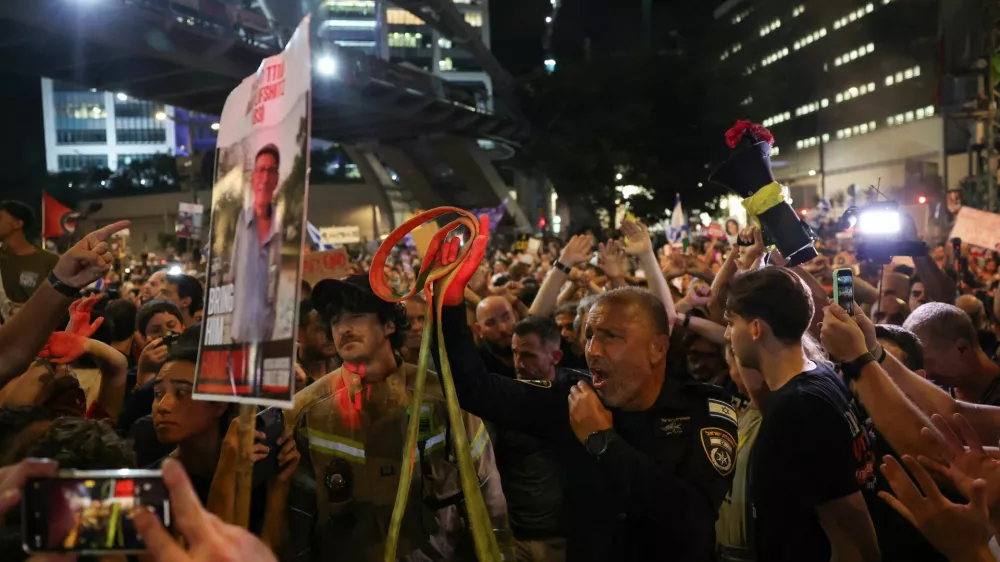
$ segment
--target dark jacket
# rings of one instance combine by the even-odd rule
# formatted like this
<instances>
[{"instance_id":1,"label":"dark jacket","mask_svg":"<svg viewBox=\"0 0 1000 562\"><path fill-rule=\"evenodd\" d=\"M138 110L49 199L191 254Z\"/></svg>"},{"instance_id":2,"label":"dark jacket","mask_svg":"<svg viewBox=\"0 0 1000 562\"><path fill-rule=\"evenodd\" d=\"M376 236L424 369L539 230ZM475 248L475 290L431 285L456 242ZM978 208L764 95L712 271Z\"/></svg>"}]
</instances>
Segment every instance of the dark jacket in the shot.
<instances>
[{"instance_id":1,"label":"dark jacket","mask_svg":"<svg viewBox=\"0 0 1000 562\"><path fill-rule=\"evenodd\" d=\"M441 321L458 399L464 410L499 425L546 440L567 477L566 506L569 517L567 559L571 561L641 561L708 562L714 560L716 513L731 482L736 450L736 417L728 395L717 387L681 381L668 376L652 409L641 412L612 411L617 436L599 460L589 454L570 429L567 396L573 381L547 383L519 381L488 373L473 343L463 307L445 307Z\"/></svg>"}]
</instances>

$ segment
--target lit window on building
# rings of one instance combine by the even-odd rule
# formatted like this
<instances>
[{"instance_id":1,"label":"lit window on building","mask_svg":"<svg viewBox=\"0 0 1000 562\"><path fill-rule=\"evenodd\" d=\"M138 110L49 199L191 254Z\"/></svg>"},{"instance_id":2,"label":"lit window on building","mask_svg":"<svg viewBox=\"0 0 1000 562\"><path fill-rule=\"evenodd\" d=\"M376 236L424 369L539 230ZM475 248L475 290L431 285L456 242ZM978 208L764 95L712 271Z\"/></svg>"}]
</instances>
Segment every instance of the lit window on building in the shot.
<instances>
[{"instance_id":1,"label":"lit window on building","mask_svg":"<svg viewBox=\"0 0 1000 562\"><path fill-rule=\"evenodd\" d=\"M828 105L828 100L824 99L802 105L797 108L795 112L796 117L798 117L812 113L818 111L819 109Z\"/></svg>"},{"instance_id":2,"label":"lit window on building","mask_svg":"<svg viewBox=\"0 0 1000 562\"><path fill-rule=\"evenodd\" d=\"M876 130L876 121L870 121L866 123L863 123L840 129L836 132L836 139L844 139L867 134Z\"/></svg>"},{"instance_id":3,"label":"lit window on building","mask_svg":"<svg viewBox=\"0 0 1000 562\"><path fill-rule=\"evenodd\" d=\"M391 25L424 25L425 21L408 11L396 8L391 8L386 11L386 22Z\"/></svg>"},{"instance_id":4,"label":"lit window on building","mask_svg":"<svg viewBox=\"0 0 1000 562\"><path fill-rule=\"evenodd\" d=\"M792 13L792 17L797 17L802 14L805 10L805 6L803 5L798 5L793 9Z\"/></svg>"},{"instance_id":5,"label":"lit window on building","mask_svg":"<svg viewBox=\"0 0 1000 562\"><path fill-rule=\"evenodd\" d=\"M798 140L796 143L796 148L799 149L809 148L817 146L820 142L820 136L814 136L804 139Z\"/></svg>"},{"instance_id":6,"label":"lit window on building","mask_svg":"<svg viewBox=\"0 0 1000 562\"><path fill-rule=\"evenodd\" d=\"M762 61L762 66L767 66L783 58L789 54L789 49L786 47L773 53L766 57Z\"/></svg>"},{"instance_id":7,"label":"lit window on building","mask_svg":"<svg viewBox=\"0 0 1000 562\"><path fill-rule=\"evenodd\" d=\"M475 11L471 11L464 14L465 21L472 27L482 27L483 23L483 17L481 12Z\"/></svg>"},{"instance_id":8,"label":"lit window on building","mask_svg":"<svg viewBox=\"0 0 1000 562\"><path fill-rule=\"evenodd\" d=\"M735 25L746 19L753 10L754 9L750 8L734 16L731 20L732 24Z\"/></svg>"},{"instance_id":9,"label":"lit window on building","mask_svg":"<svg viewBox=\"0 0 1000 562\"><path fill-rule=\"evenodd\" d=\"M853 10L846 15L834 21L832 29L837 30L849 24L859 20L874 11L874 4L868 3L867 5Z\"/></svg>"},{"instance_id":10,"label":"lit window on building","mask_svg":"<svg viewBox=\"0 0 1000 562\"><path fill-rule=\"evenodd\" d=\"M443 49L449 49L453 48L453 44L451 39L446 38L442 37L443 38L439 38L438 43L439 47Z\"/></svg>"},{"instance_id":11,"label":"lit window on building","mask_svg":"<svg viewBox=\"0 0 1000 562\"><path fill-rule=\"evenodd\" d=\"M790 119L792 114L789 112L785 112L766 118L762 123L765 127L769 127L773 125L779 124Z\"/></svg>"},{"instance_id":12,"label":"lit window on building","mask_svg":"<svg viewBox=\"0 0 1000 562\"><path fill-rule=\"evenodd\" d=\"M773 156L777 156L780 154L780 150L779 147L775 146L774 145L771 149L771 155Z\"/></svg>"},{"instance_id":13,"label":"lit window on building","mask_svg":"<svg viewBox=\"0 0 1000 562\"><path fill-rule=\"evenodd\" d=\"M439 61L439 70L444 71L452 71L454 67L453 62L451 58L444 58Z\"/></svg>"},{"instance_id":14,"label":"lit window on building","mask_svg":"<svg viewBox=\"0 0 1000 562\"><path fill-rule=\"evenodd\" d=\"M839 66L846 64L873 52L875 47L873 43L868 43L867 45L859 47L839 57L836 57L834 61L834 66Z\"/></svg>"},{"instance_id":15,"label":"lit window on building","mask_svg":"<svg viewBox=\"0 0 1000 562\"><path fill-rule=\"evenodd\" d=\"M825 27L823 27L794 42L793 46L795 51L806 46L827 35L827 31Z\"/></svg>"},{"instance_id":16,"label":"lit window on building","mask_svg":"<svg viewBox=\"0 0 1000 562\"><path fill-rule=\"evenodd\" d=\"M388 34L387 39L389 47L402 48L417 48L421 46L423 35L420 33L408 33L393 32Z\"/></svg>"},{"instance_id":17,"label":"lit window on building","mask_svg":"<svg viewBox=\"0 0 1000 562\"><path fill-rule=\"evenodd\" d=\"M108 155L85 155L75 154L73 155L58 155L57 162L59 171L81 171L104 168L108 167Z\"/></svg>"},{"instance_id":18,"label":"lit window on building","mask_svg":"<svg viewBox=\"0 0 1000 562\"><path fill-rule=\"evenodd\" d=\"M919 65L918 65L905 69L905 70L890 74L885 77L885 86L891 86L897 84L903 81L918 77L921 75L921 70Z\"/></svg>"},{"instance_id":19,"label":"lit window on building","mask_svg":"<svg viewBox=\"0 0 1000 562\"><path fill-rule=\"evenodd\" d=\"M759 33L761 37L765 36L777 29L781 27L781 21L777 17L768 24L760 28Z\"/></svg>"},{"instance_id":20,"label":"lit window on building","mask_svg":"<svg viewBox=\"0 0 1000 562\"><path fill-rule=\"evenodd\" d=\"M851 87L843 92L836 94L835 99L837 103L845 102L872 92L875 90L876 86L874 82L869 82L869 83Z\"/></svg>"},{"instance_id":21,"label":"lit window on building","mask_svg":"<svg viewBox=\"0 0 1000 562\"><path fill-rule=\"evenodd\" d=\"M895 126L932 117L935 115L935 110L933 105L908 111L887 117L887 124L891 126Z\"/></svg>"},{"instance_id":22,"label":"lit window on building","mask_svg":"<svg viewBox=\"0 0 1000 562\"><path fill-rule=\"evenodd\" d=\"M102 144L107 142L107 110L105 93L81 88L71 84L53 81L53 101L57 144Z\"/></svg>"}]
</instances>

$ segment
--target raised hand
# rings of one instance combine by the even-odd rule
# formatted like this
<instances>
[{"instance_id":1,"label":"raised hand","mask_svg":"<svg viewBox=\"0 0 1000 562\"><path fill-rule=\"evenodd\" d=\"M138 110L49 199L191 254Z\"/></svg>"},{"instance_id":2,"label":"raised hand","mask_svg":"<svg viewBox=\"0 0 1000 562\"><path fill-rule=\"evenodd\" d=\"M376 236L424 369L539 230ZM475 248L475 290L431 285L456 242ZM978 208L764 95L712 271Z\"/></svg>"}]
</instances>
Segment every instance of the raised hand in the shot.
<instances>
[{"instance_id":1,"label":"raised hand","mask_svg":"<svg viewBox=\"0 0 1000 562\"><path fill-rule=\"evenodd\" d=\"M921 437L928 449L936 452L943 462L923 456L918 457L919 461L930 470L945 477L953 483L957 490L970 500L977 481L983 483L986 504L990 507L991 521L994 528L1000 528L1000 462L986 452L978 435L963 415L957 414L953 415L951 424L939 414L934 414L931 419L937 433L925 427L921 432ZM953 427L958 429L961 439L956 434Z\"/></svg>"},{"instance_id":2,"label":"raised hand","mask_svg":"<svg viewBox=\"0 0 1000 562\"><path fill-rule=\"evenodd\" d=\"M293 429L288 428L277 443L280 448L278 455L278 465L282 468L276 478L277 482L282 484L290 482L300 462L301 456L296 446Z\"/></svg>"},{"instance_id":3,"label":"raised hand","mask_svg":"<svg viewBox=\"0 0 1000 562\"><path fill-rule=\"evenodd\" d=\"M85 347L87 338L70 332L54 332L38 355L39 357L50 358L52 363L57 364L65 364L73 361L85 354Z\"/></svg>"},{"instance_id":4,"label":"raised hand","mask_svg":"<svg viewBox=\"0 0 1000 562\"><path fill-rule=\"evenodd\" d=\"M738 266L741 271L745 271L755 269L760 258L766 249L762 239L762 234L759 228L751 225L744 228L739 235L739 239L746 243L752 243L752 246L737 246L740 251Z\"/></svg>"},{"instance_id":5,"label":"raised hand","mask_svg":"<svg viewBox=\"0 0 1000 562\"><path fill-rule=\"evenodd\" d=\"M993 532L990 523L985 494L986 483L981 479L971 482L969 503L965 505L952 503L942 495L937 485L921 464L908 455L903 455L903 462L919 484L919 490L894 457L884 456L881 472L895 492L895 496L886 492L879 492L879 496L911 523L940 551L953 561L964 561L989 560L993 558L981 558L985 548L988 555L988 544Z\"/></svg>"},{"instance_id":6,"label":"raised hand","mask_svg":"<svg viewBox=\"0 0 1000 562\"><path fill-rule=\"evenodd\" d=\"M824 310L823 323L820 336L824 348L834 357L843 361L852 361L864 355L869 349L866 343L864 333L855 320L847 314L845 310L836 304L832 304Z\"/></svg>"},{"instance_id":7,"label":"raised hand","mask_svg":"<svg viewBox=\"0 0 1000 562\"><path fill-rule=\"evenodd\" d=\"M104 321L104 317L99 317L91 323L91 314L94 307L103 297L103 293L102 293L79 299L73 302L69 308L70 318L66 331L77 334L83 337L88 338L94 334Z\"/></svg>"},{"instance_id":8,"label":"raised hand","mask_svg":"<svg viewBox=\"0 0 1000 562\"><path fill-rule=\"evenodd\" d=\"M605 275L610 279L619 279L624 278L626 274L625 266L625 249L620 241L611 239L606 245L602 243L598 245L599 265L604 271Z\"/></svg>"},{"instance_id":9,"label":"raised hand","mask_svg":"<svg viewBox=\"0 0 1000 562\"><path fill-rule=\"evenodd\" d=\"M567 267L571 267L589 261L593 255L590 236L584 235L574 235L568 242L561 252L558 261Z\"/></svg>"},{"instance_id":10,"label":"raised hand","mask_svg":"<svg viewBox=\"0 0 1000 562\"><path fill-rule=\"evenodd\" d=\"M119 221L90 233L65 253L61 255L52 272L56 279L71 287L82 288L103 277L111 267L113 263L113 257L107 241L112 235L130 226L130 221Z\"/></svg>"},{"instance_id":11,"label":"raised hand","mask_svg":"<svg viewBox=\"0 0 1000 562\"><path fill-rule=\"evenodd\" d=\"M646 225L642 223L627 219L622 222L620 230L628 240L625 250L629 255L638 256L648 252L652 252L652 243Z\"/></svg>"},{"instance_id":12,"label":"raised hand","mask_svg":"<svg viewBox=\"0 0 1000 562\"><path fill-rule=\"evenodd\" d=\"M169 492L175 527L186 541L186 547L166 530L157 516L148 510L138 509L132 513L132 518L139 533L153 558L159 562L276 562L276 558L268 547L251 533L237 526L226 524L206 510L201 504L189 478L177 461L169 460L163 464L163 480Z\"/></svg>"}]
</instances>

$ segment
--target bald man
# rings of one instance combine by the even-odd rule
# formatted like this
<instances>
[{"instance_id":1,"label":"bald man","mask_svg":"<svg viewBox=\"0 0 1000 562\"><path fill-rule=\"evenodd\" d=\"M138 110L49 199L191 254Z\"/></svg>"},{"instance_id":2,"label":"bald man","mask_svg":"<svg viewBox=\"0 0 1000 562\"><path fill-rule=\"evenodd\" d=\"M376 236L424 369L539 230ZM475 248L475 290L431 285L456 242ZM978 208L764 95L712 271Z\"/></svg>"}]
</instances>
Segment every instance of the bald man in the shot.
<instances>
[{"instance_id":1,"label":"bald man","mask_svg":"<svg viewBox=\"0 0 1000 562\"><path fill-rule=\"evenodd\" d=\"M981 347L977 330L968 314L959 307L932 301L917 308L906 320L903 327L918 335L923 346L925 367L928 378L940 385L954 389L956 398L968 402L1000 406L1000 368Z\"/></svg>"},{"instance_id":2,"label":"bald man","mask_svg":"<svg viewBox=\"0 0 1000 562\"><path fill-rule=\"evenodd\" d=\"M167 270L161 270L152 274L143 285L141 291L141 299L143 303L145 303L156 298L159 294L161 288L164 284L167 274Z\"/></svg>"},{"instance_id":3,"label":"bald man","mask_svg":"<svg viewBox=\"0 0 1000 562\"><path fill-rule=\"evenodd\" d=\"M512 344L513 332L517 319L511 304L504 296L491 296L481 300L476 309L476 322L473 326L473 331L479 344L480 354L489 371L511 378L515 378Z\"/></svg>"},{"instance_id":4,"label":"bald man","mask_svg":"<svg viewBox=\"0 0 1000 562\"><path fill-rule=\"evenodd\" d=\"M977 331L980 346L983 350L992 360L997 361L998 341L997 334L991 329L989 317L984 304L980 299L973 295L961 295L956 300L955 305L966 313L970 318Z\"/></svg>"}]
</instances>

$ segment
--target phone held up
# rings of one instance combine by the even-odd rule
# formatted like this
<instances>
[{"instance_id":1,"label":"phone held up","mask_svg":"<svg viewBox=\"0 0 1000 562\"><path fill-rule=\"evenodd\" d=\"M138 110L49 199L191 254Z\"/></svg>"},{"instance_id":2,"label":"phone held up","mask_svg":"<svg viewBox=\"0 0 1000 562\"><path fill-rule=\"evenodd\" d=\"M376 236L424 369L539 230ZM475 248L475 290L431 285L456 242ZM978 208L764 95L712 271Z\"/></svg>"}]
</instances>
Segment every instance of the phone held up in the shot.
<instances>
[{"instance_id":1,"label":"phone held up","mask_svg":"<svg viewBox=\"0 0 1000 562\"><path fill-rule=\"evenodd\" d=\"M22 543L26 553L74 553L88 555L132 553L145 551L145 547L132 522L130 512L139 507L153 510L167 528L171 525L169 495L159 470L138 470L124 469L103 471L60 471L55 476L29 479L23 491L21 520L22 528Z\"/></svg>"},{"instance_id":2,"label":"phone held up","mask_svg":"<svg viewBox=\"0 0 1000 562\"><path fill-rule=\"evenodd\" d=\"M285 430L285 424L282 409L275 407L271 407L261 410L256 417L256 430L264 433L265 437L254 441L265 444L269 449L268 456L254 464L252 480L253 486L260 485L279 473L280 467L278 463L278 453L280 449L278 442Z\"/></svg>"},{"instance_id":3,"label":"phone held up","mask_svg":"<svg viewBox=\"0 0 1000 562\"><path fill-rule=\"evenodd\" d=\"M833 292L834 302L840 306L850 315L854 316L854 297L853 270L849 268L842 268L834 270L834 288Z\"/></svg>"}]
</instances>

